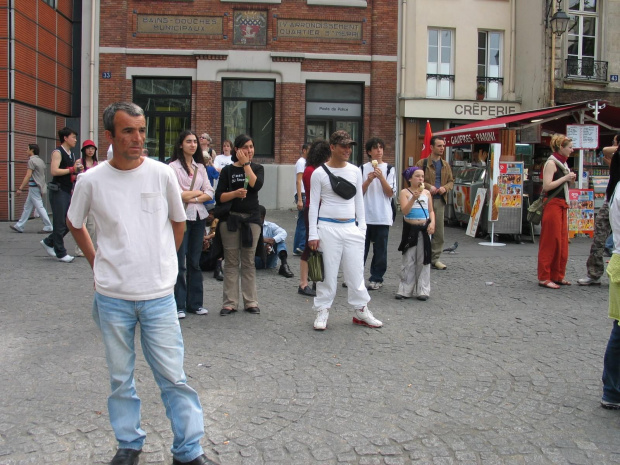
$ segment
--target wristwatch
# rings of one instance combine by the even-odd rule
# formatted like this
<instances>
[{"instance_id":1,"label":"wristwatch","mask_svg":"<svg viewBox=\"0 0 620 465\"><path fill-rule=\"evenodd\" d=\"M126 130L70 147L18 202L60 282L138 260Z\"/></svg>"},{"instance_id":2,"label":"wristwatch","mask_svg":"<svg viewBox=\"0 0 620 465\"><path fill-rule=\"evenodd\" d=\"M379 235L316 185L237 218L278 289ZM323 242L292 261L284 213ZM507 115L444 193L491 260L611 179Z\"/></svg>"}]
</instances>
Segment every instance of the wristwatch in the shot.
<instances>
[{"instance_id":1,"label":"wristwatch","mask_svg":"<svg viewBox=\"0 0 620 465\"><path fill-rule=\"evenodd\" d=\"M251 164L251 162L247 161L249 162L244 163L243 166L246 166Z\"/></svg>"}]
</instances>

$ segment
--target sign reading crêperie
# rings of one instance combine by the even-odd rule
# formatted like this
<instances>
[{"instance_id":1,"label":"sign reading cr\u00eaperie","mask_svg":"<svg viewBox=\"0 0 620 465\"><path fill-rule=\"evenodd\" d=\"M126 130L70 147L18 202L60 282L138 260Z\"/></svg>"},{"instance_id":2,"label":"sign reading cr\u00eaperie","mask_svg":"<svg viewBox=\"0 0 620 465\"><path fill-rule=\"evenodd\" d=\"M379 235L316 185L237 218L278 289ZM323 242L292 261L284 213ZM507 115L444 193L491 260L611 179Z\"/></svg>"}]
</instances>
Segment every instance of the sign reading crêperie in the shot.
<instances>
[{"instance_id":1,"label":"sign reading cr\u00eaperie","mask_svg":"<svg viewBox=\"0 0 620 465\"><path fill-rule=\"evenodd\" d=\"M309 39L324 39L331 40L335 39L352 40L362 40L362 22L330 21L314 20L277 19L277 38L284 38Z\"/></svg>"},{"instance_id":2,"label":"sign reading cr\u00eaperie","mask_svg":"<svg viewBox=\"0 0 620 465\"><path fill-rule=\"evenodd\" d=\"M137 14L137 33L169 34L200 35L223 35L222 17L193 16L155 15Z\"/></svg>"}]
</instances>

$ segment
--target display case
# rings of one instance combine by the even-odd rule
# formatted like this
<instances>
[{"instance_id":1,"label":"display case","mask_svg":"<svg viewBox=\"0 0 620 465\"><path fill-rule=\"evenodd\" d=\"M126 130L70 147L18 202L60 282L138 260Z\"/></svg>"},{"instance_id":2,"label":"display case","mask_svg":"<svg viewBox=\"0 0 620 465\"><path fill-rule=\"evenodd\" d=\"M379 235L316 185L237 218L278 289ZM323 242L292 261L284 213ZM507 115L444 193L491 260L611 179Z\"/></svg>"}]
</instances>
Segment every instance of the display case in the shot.
<instances>
[{"instance_id":1,"label":"display case","mask_svg":"<svg viewBox=\"0 0 620 465\"><path fill-rule=\"evenodd\" d=\"M486 179L487 172L486 167L480 167L470 166L468 167L462 167L453 173L455 180L452 195L453 210L457 221L464 223L468 222L471 214L472 208L478 188L483 187Z\"/></svg>"}]
</instances>

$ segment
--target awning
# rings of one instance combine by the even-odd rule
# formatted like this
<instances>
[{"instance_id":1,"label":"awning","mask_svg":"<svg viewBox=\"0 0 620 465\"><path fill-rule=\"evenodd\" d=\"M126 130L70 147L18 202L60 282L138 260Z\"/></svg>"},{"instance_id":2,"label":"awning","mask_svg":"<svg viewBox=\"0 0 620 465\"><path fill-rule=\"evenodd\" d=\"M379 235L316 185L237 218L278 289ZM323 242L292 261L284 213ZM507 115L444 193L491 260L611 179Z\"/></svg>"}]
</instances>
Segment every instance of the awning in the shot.
<instances>
[{"instance_id":1,"label":"awning","mask_svg":"<svg viewBox=\"0 0 620 465\"><path fill-rule=\"evenodd\" d=\"M500 130L508 127L509 124L524 123L528 125L535 124L537 119L546 120L547 122L550 118L566 116L569 113L583 108L587 108L589 101L571 104L558 106L532 111L518 113L486 120L479 121L454 128L440 131L432 135L445 138L446 146L469 144L495 143L500 141Z\"/></svg>"}]
</instances>

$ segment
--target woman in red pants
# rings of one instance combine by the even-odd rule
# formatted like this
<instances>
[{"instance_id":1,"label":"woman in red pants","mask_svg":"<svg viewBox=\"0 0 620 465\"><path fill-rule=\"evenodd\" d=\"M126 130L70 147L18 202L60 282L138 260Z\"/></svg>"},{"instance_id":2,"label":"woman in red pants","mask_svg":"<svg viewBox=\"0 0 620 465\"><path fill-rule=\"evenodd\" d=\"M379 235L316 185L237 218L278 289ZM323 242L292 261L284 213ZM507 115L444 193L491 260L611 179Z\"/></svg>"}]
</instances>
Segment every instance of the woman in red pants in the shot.
<instances>
[{"instance_id":1,"label":"woman in red pants","mask_svg":"<svg viewBox=\"0 0 620 465\"><path fill-rule=\"evenodd\" d=\"M568 225L567 221L568 199L568 183L575 180L576 174L570 170L566 162L573 150L572 140L561 134L557 134L552 137L550 146L554 152L545 163L543 170L543 191L546 196L556 195L545 204L541 225L541 229L538 258L538 278L540 286L557 290L561 285L571 285L565 278L565 271L568 258Z\"/></svg>"}]
</instances>

